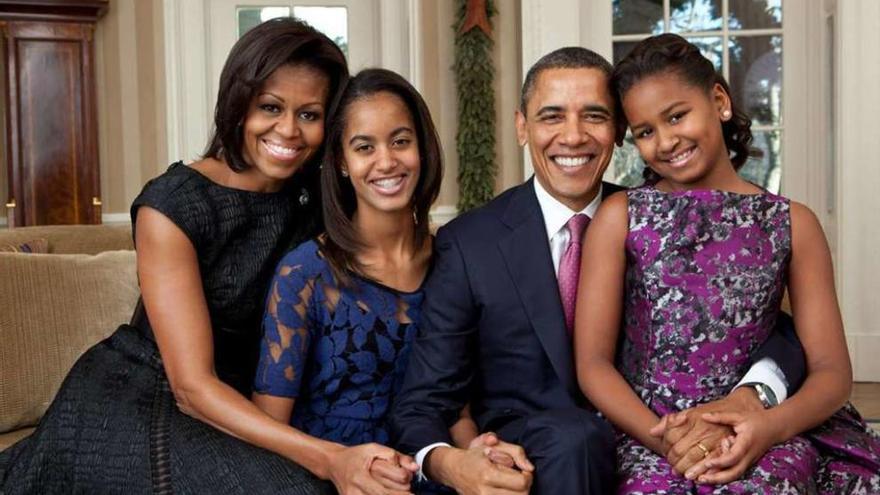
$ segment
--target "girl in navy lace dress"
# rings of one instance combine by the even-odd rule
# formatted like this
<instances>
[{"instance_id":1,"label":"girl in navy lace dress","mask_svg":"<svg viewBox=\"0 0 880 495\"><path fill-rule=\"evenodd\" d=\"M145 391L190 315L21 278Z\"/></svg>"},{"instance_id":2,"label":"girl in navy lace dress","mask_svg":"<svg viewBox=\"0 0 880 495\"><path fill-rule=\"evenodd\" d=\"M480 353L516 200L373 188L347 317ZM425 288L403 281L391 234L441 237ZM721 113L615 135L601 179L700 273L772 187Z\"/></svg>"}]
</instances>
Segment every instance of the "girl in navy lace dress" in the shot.
<instances>
[{"instance_id":1,"label":"girl in navy lace dress","mask_svg":"<svg viewBox=\"0 0 880 495\"><path fill-rule=\"evenodd\" d=\"M298 247L282 259L270 288L264 322L264 335L253 401L278 420L285 421L316 440L330 454L328 462L351 462L356 459L346 453L375 444L389 443L386 416L406 366L411 343L419 324L423 282L430 267L432 240L429 231L428 211L439 191L442 172L440 146L427 107L417 92L401 76L382 69L369 69L351 79L331 122L322 174L326 234ZM407 491L416 465L408 455L376 455L369 462L373 478L361 478L359 487L368 493L390 490Z\"/></svg>"}]
</instances>

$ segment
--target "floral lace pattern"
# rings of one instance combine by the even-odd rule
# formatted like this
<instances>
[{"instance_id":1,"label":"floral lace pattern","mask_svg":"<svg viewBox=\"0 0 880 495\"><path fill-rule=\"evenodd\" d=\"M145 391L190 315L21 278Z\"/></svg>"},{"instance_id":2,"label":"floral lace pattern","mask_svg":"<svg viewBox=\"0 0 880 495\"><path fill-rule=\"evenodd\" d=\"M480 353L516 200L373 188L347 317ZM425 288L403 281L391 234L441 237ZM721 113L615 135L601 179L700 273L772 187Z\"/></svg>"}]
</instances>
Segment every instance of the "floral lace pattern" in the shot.
<instances>
[{"instance_id":1,"label":"floral lace pattern","mask_svg":"<svg viewBox=\"0 0 880 495\"><path fill-rule=\"evenodd\" d=\"M291 424L310 435L350 445L371 442L387 444L389 440L386 418L392 398L401 385L411 346L418 325L423 294L421 290L411 293L398 291L353 275L353 287L338 287L329 265L322 255L317 241L309 241L288 254L280 263L270 289L264 321L264 334L255 385L256 392L270 395L296 398Z\"/></svg>"}]
</instances>

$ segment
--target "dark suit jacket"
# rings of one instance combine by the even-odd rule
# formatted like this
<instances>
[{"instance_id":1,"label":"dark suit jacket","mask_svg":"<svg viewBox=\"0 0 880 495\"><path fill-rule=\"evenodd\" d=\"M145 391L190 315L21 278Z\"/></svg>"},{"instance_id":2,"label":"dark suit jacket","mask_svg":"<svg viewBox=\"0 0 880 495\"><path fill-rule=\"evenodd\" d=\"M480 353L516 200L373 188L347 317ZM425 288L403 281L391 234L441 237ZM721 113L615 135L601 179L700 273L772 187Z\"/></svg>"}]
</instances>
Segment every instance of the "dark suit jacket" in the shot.
<instances>
[{"instance_id":1,"label":"dark suit jacket","mask_svg":"<svg viewBox=\"0 0 880 495\"><path fill-rule=\"evenodd\" d=\"M470 401L472 415L481 431L497 430L509 421L548 409L582 407L587 404L577 384L570 341L567 335L543 217L531 179L524 184L511 188L484 206L464 214L440 229L435 240L435 262L427 283L420 330L414 343L406 377L391 414L392 431L396 445L401 451L413 453L433 442L451 442L448 429L459 417L462 407ZM803 367L803 355L797 342L776 338L770 355L780 364L787 377L797 379L797 362L790 363L789 354L797 354ZM606 182L603 186L603 197L622 189Z\"/></svg>"}]
</instances>

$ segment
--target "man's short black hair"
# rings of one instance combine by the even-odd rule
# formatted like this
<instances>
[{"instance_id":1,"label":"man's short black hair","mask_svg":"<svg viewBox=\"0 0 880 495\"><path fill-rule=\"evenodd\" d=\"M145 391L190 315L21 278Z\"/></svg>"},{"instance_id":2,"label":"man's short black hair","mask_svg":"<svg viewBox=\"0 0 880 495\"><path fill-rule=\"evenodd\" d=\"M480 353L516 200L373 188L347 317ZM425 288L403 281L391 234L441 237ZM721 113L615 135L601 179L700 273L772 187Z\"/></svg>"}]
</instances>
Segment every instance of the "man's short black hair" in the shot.
<instances>
[{"instance_id":1,"label":"man's short black hair","mask_svg":"<svg viewBox=\"0 0 880 495\"><path fill-rule=\"evenodd\" d=\"M543 56L529 69L521 90L520 110L524 115L526 111L526 105L532 93L539 75L544 71L551 69L568 69L591 68L599 69L610 79L613 69L612 65L602 56L588 49L580 47L564 47L553 51Z\"/></svg>"}]
</instances>

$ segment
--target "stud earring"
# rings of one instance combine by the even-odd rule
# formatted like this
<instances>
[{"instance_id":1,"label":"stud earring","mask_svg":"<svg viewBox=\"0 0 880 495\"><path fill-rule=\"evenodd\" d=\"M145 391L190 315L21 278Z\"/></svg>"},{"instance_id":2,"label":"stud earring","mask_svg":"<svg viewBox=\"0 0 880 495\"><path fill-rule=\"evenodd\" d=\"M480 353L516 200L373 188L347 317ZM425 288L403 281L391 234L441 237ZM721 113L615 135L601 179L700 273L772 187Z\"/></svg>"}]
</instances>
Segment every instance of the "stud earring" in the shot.
<instances>
[{"instance_id":1,"label":"stud earring","mask_svg":"<svg viewBox=\"0 0 880 495\"><path fill-rule=\"evenodd\" d=\"M344 177L349 177L349 174L347 170L346 169L342 169L341 171L341 175Z\"/></svg>"},{"instance_id":2,"label":"stud earring","mask_svg":"<svg viewBox=\"0 0 880 495\"><path fill-rule=\"evenodd\" d=\"M725 120L727 120L731 118L732 114L730 110L724 110L722 113L722 118Z\"/></svg>"}]
</instances>

